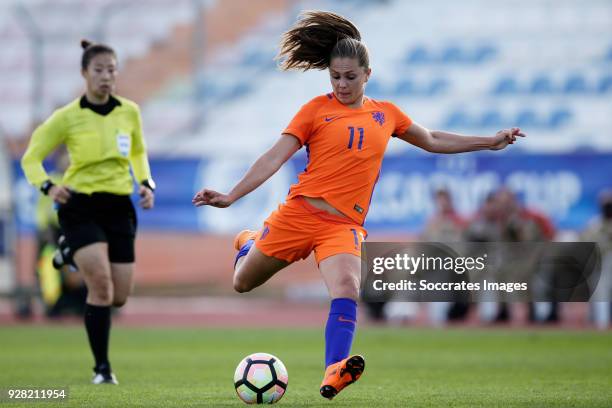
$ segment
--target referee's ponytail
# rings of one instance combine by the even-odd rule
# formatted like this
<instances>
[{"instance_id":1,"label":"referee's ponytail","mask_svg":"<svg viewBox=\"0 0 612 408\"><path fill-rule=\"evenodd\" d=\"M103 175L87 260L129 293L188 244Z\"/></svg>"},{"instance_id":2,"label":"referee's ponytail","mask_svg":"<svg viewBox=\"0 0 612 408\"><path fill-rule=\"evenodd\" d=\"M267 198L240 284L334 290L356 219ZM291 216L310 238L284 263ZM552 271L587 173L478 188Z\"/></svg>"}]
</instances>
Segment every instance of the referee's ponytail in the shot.
<instances>
[{"instance_id":1,"label":"referee's ponytail","mask_svg":"<svg viewBox=\"0 0 612 408\"><path fill-rule=\"evenodd\" d=\"M331 59L338 57L356 58L364 69L369 69L369 59L367 47L361 41L361 34L354 24L345 18L335 13L320 11L307 11L300 14L298 20L291 29L283 34L280 45L280 50L276 58L280 63L280 68L284 70L296 69L303 70L316 69L323 70L329 67Z\"/></svg>"},{"instance_id":2,"label":"referee's ponytail","mask_svg":"<svg viewBox=\"0 0 612 408\"><path fill-rule=\"evenodd\" d=\"M80 44L83 50L81 62L81 69L86 70L90 62L96 55L106 53L112 54L116 58L116 54L114 50L110 46L103 44L98 43L94 43L86 39L82 39Z\"/></svg>"}]
</instances>

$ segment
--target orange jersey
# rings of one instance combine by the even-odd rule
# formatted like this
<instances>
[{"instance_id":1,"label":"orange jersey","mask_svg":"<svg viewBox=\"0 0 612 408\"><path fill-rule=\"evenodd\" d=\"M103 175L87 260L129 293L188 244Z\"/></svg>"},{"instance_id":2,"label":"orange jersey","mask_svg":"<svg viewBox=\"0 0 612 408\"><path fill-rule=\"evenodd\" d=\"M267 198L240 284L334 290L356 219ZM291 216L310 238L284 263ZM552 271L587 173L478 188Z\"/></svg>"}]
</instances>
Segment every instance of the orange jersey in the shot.
<instances>
[{"instance_id":1,"label":"orange jersey","mask_svg":"<svg viewBox=\"0 0 612 408\"><path fill-rule=\"evenodd\" d=\"M288 199L299 196L318 197L325 199L332 206L362 226L366 216L388 142L392 134L403 134L412 123L411 119L392 103L377 101L366 97L362 108L352 109L342 104L331 93L314 98L303 106L283 132L297 137L307 150L308 162L306 169L299 175L297 184L291 185Z\"/></svg>"}]
</instances>

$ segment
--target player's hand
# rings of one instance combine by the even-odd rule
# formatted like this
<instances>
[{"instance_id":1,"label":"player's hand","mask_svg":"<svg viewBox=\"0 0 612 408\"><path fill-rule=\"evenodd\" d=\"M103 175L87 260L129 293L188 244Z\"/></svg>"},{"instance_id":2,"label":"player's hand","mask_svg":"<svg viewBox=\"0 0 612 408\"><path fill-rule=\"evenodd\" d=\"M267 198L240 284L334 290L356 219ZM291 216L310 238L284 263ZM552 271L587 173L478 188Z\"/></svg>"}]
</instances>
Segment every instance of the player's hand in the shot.
<instances>
[{"instance_id":1,"label":"player's hand","mask_svg":"<svg viewBox=\"0 0 612 408\"><path fill-rule=\"evenodd\" d=\"M139 202L140 207L144 209L152 209L154 205L154 192L149 188L142 185L140 185L139 188L139 194L141 198Z\"/></svg>"},{"instance_id":2,"label":"player's hand","mask_svg":"<svg viewBox=\"0 0 612 408\"><path fill-rule=\"evenodd\" d=\"M66 204L69 199L71 195L69 189L64 186L57 185L53 185L48 192L48 196L55 202L61 204Z\"/></svg>"},{"instance_id":3,"label":"player's hand","mask_svg":"<svg viewBox=\"0 0 612 408\"><path fill-rule=\"evenodd\" d=\"M225 208L230 206L234 202L229 195L220 193L212 190L204 189L199 192L193 197L192 202L196 207L207 205L220 208Z\"/></svg>"},{"instance_id":4,"label":"player's hand","mask_svg":"<svg viewBox=\"0 0 612 408\"><path fill-rule=\"evenodd\" d=\"M520 131L520 128L514 128L506 129L498 131L493 138L493 142L490 150L501 150L508 146L509 144L513 144L516 140L517 137L525 137L526 135Z\"/></svg>"}]
</instances>

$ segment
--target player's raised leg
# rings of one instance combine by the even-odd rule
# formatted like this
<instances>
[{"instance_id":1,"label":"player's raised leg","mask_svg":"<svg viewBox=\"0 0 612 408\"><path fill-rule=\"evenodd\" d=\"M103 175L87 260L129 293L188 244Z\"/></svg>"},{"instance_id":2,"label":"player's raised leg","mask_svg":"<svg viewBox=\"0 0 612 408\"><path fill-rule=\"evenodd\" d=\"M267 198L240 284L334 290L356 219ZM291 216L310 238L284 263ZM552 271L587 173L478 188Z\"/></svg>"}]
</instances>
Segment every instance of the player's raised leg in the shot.
<instances>
[{"instance_id":1,"label":"player's raised leg","mask_svg":"<svg viewBox=\"0 0 612 408\"><path fill-rule=\"evenodd\" d=\"M344 253L323 259L318 265L332 299L325 334L325 359L326 371L321 385L320 392L323 397L330 399L334 397L343 389L357 380L363 372L365 365L364 357L357 355L349 356L356 327L357 317L357 302L360 285L360 265L361 259L356 255Z\"/></svg>"},{"instance_id":2,"label":"player's raised leg","mask_svg":"<svg viewBox=\"0 0 612 408\"><path fill-rule=\"evenodd\" d=\"M238 252L235 260L234 269L233 286L236 291L241 293L249 291L263 284L277 272L287 266L289 262L270 256L263 254L254 244L257 233L256 231L244 230L237 235L234 241L234 245Z\"/></svg>"}]
</instances>

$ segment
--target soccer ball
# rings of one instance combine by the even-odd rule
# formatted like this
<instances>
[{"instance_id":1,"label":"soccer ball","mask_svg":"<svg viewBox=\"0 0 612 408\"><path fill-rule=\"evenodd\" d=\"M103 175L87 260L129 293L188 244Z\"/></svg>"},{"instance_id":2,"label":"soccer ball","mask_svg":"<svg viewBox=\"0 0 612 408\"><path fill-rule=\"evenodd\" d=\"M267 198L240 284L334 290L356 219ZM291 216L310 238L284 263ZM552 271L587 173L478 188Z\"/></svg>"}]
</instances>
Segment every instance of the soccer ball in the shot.
<instances>
[{"instance_id":1,"label":"soccer ball","mask_svg":"<svg viewBox=\"0 0 612 408\"><path fill-rule=\"evenodd\" d=\"M238 365L235 371L234 378L234 385L239 398L247 404L276 403L281 399L287 389L288 381L288 373L282 361L273 355L265 353L254 353L244 358Z\"/></svg>"}]
</instances>

